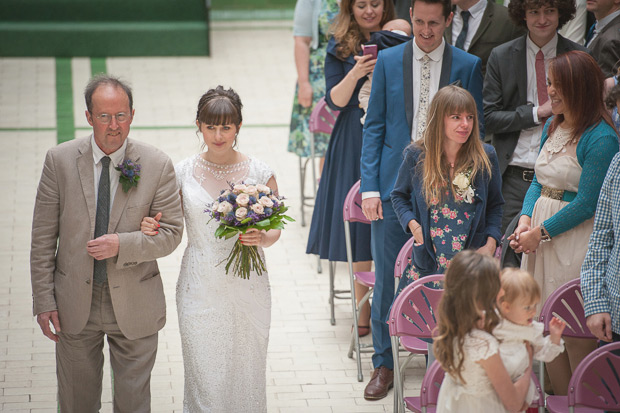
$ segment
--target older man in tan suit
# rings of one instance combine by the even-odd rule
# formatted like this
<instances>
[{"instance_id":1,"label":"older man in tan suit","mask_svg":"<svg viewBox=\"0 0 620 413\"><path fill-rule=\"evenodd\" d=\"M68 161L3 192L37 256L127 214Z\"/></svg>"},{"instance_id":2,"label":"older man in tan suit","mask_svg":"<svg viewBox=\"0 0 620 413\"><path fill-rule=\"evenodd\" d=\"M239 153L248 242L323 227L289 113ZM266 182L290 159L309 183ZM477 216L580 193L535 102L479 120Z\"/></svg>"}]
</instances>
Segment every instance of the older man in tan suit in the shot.
<instances>
[{"instance_id":1,"label":"older man in tan suit","mask_svg":"<svg viewBox=\"0 0 620 413\"><path fill-rule=\"evenodd\" d=\"M61 144L48 151L37 193L33 221L31 255L31 273L35 315L44 334L56 343L57 374L61 412L99 412L104 358L102 351L106 334L110 349L110 360L114 376L114 412L150 412L150 375L156 357L158 332L165 324L166 312L162 281L155 259L171 253L181 241L183 227L181 204L173 166L169 157L152 146L127 138L134 113L130 88L116 78L103 75L91 80L86 89L87 120L93 128L93 135ZM145 215L153 216L162 212L158 237L145 236L140 231L140 222ZM123 185L133 174L116 170L115 166L128 160L140 166L139 179L132 185Z\"/></svg>"}]
</instances>

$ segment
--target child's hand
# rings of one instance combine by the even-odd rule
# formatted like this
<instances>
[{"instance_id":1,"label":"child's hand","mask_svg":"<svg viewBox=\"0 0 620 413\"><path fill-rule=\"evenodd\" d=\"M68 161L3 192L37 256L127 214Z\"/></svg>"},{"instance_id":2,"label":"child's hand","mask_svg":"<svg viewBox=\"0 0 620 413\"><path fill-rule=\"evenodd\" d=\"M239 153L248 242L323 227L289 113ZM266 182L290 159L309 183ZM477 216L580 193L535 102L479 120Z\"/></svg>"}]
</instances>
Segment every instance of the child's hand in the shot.
<instances>
[{"instance_id":1,"label":"child's hand","mask_svg":"<svg viewBox=\"0 0 620 413\"><path fill-rule=\"evenodd\" d=\"M553 344L559 345L560 343L561 337L566 325L565 322L555 317L553 317L549 324L550 339Z\"/></svg>"},{"instance_id":2,"label":"child's hand","mask_svg":"<svg viewBox=\"0 0 620 413\"><path fill-rule=\"evenodd\" d=\"M147 216L142 219L141 224L141 231L146 235L154 236L158 234L158 230L160 226L158 221L162 218L162 214L160 211L156 216L152 218Z\"/></svg>"}]
</instances>

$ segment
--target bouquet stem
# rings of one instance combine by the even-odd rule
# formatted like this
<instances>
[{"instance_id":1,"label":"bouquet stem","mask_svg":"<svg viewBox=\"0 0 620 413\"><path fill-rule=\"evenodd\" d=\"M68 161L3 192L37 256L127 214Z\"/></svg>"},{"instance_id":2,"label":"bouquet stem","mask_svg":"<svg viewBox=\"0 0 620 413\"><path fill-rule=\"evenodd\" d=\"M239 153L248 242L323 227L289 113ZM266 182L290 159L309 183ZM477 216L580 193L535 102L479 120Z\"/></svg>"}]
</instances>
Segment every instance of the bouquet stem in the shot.
<instances>
[{"instance_id":1,"label":"bouquet stem","mask_svg":"<svg viewBox=\"0 0 620 413\"><path fill-rule=\"evenodd\" d=\"M245 246L237 240L234 245L226 261L226 267L225 265L226 274L228 274L231 266L234 274L244 279L249 279L251 270L255 272L260 276L266 269L265 265L260 255L256 246Z\"/></svg>"}]
</instances>

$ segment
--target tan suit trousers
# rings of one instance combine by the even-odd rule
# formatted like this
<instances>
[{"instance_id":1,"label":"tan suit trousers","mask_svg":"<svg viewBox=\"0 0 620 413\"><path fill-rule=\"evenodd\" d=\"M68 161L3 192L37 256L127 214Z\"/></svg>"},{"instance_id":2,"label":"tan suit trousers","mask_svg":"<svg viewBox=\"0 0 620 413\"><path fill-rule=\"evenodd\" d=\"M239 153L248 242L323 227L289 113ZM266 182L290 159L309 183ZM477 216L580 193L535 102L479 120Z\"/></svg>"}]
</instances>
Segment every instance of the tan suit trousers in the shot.
<instances>
[{"instance_id":1,"label":"tan suit trousers","mask_svg":"<svg viewBox=\"0 0 620 413\"><path fill-rule=\"evenodd\" d=\"M102 383L104 359L103 349L105 334L110 348L110 359L113 375L113 394L114 412L127 413L150 412L150 376L156 357L158 338L158 333L136 340L129 340L121 332L118 326L112 305L108 283L100 284L94 282L92 302L89 319L84 329L78 334L59 333L60 339L56 347L58 394L61 413L82 413L99 412L101 405Z\"/></svg>"}]
</instances>

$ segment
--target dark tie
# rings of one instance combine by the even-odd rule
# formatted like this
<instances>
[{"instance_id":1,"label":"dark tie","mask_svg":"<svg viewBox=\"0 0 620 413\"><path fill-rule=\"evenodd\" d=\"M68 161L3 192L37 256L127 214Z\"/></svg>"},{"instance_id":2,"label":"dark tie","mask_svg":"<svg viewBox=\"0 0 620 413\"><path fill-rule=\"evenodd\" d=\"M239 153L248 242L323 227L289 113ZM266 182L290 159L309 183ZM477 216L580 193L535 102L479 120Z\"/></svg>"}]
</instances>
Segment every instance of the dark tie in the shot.
<instances>
[{"instance_id":1,"label":"dark tie","mask_svg":"<svg viewBox=\"0 0 620 413\"><path fill-rule=\"evenodd\" d=\"M589 44L594 36L596 23L595 23L591 25L586 36L586 40L585 43L586 47L590 45Z\"/></svg>"},{"instance_id":2,"label":"dark tie","mask_svg":"<svg viewBox=\"0 0 620 413\"><path fill-rule=\"evenodd\" d=\"M102 169L99 182L98 189L97 207L96 214L95 230L94 239L107 233L109 220L110 198L110 183L109 172L110 158L106 156L101 159ZM94 260L94 281L98 283L103 283L107 281L107 275L106 260Z\"/></svg>"},{"instance_id":3,"label":"dark tie","mask_svg":"<svg viewBox=\"0 0 620 413\"><path fill-rule=\"evenodd\" d=\"M461 16L463 20L463 26L461 31L456 41L455 46L456 47L465 50L464 47L465 41L467 36L468 28L468 23L470 16L471 18L471 13L468 11L461 11Z\"/></svg>"}]
</instances>

